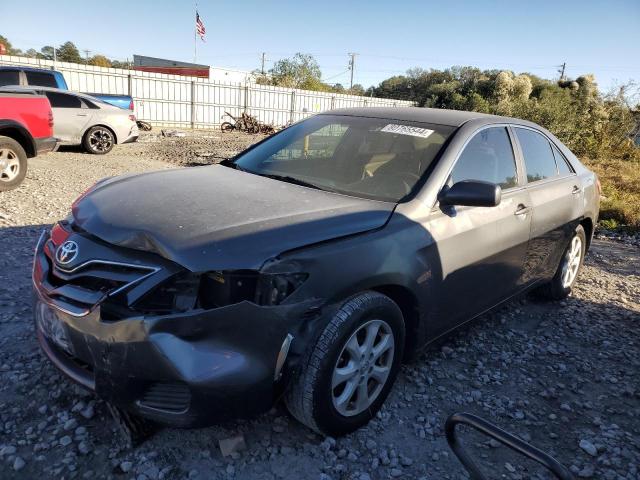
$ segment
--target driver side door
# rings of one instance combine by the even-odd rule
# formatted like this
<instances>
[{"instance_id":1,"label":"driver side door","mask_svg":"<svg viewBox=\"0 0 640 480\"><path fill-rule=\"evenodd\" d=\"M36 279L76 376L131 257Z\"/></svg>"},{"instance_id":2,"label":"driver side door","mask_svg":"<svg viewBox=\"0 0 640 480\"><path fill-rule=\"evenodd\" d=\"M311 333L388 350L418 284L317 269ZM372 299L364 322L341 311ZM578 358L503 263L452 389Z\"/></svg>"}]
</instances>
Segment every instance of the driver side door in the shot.
<instances>
[{"instance_id":1,"label":"driver side door","mask_svg":"<svg viewBox=\"0 0 640 480\"><path fill-rule=\"evenodd\" d=\"M523 270L529 236L531 219L529 194L522 184L510 130L506 125L485 127L475 132L463 148L454 164L447 182L449 186L463 180L479 180L499 184L503 190L500 204L494 207L450 206L442 207L437 204L425 228L434 236L442 269L442 281L435 297L438 305L434 330L436 335L447 331L468 319L492 307L522 289Z\"/></svg>"}]
</instances>

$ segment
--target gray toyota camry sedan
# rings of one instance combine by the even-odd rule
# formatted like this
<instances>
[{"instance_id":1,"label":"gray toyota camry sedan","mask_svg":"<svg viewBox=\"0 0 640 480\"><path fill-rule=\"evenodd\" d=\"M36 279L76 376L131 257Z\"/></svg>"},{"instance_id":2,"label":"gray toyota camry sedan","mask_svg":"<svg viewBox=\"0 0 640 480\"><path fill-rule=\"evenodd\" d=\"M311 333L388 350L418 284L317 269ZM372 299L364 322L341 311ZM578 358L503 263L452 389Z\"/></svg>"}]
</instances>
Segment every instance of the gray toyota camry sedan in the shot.
<instances>
[{"instance_id":1,"label":"gray toyota camry sedan","mask_svg":"<svg viewBox=\"0 0 640 480\"><path fill-rule=\"evenodd\" d=\"M401 362L411 358L420 347L530 288L554 301L568 296L577 278L597 220L600 188L597 178L552 133L528 121L468 112L413 108L338 109L306 119L266 139L220 165L169 170L105 179L95 184L73 203L71 214L42 235L35 254L33 276L37 336L45 355L66 375L103 398L136 415L174 426L198 426L233 416L263 413L282 397L293 416L316 431L328 435L342 435L366 424L382 406L397 376Z\"/></svg>"}]
</instances>

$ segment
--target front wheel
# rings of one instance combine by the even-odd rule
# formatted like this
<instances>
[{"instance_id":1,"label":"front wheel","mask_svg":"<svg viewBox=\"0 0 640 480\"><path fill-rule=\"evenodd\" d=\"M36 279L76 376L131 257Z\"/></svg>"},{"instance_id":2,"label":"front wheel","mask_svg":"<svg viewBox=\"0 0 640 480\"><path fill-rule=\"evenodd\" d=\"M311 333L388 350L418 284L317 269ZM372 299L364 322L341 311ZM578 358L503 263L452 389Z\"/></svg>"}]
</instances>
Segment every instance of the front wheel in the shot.
<instances>
[{"instance_id":1,"label":"front wheel","mask_svg":"<svg viewBox=\"0 0 640 480\"><path fill-rule=\"evenodd\" d=\"M544 297L553 300L560 300L565 298L569 295L578 275L580 269L583 263L584 257L586 250L586 235L583 227L578 225L564 253L557 270L552 280L548 283L539 288L538 292Z\"/></svg>"},{"instance_id":2,"label":"front wheel","mask_svg":"<svg viewBox=\"0 0 640 480\"><path fill-rule=\"evenodd\" d=\"M9 137L4 136L0 136L0 191L7 191L16 188L22 182L25 177L27 169L27 156L23 147L15 140Z\"/></svg>"},{"instance_id":3,"label":"front wheel","mask_svg":"<svg viewBox=\"0 0 640 480\"><path fill-rule=\"evenodd\" d=\"M86 151L93 154L105 154L111 151L115 143L115 140L113 132L107 128L102 126L94 126L87 131L83 140L83 145Z\"/></svg>"},{"instance_id":4,"label":"front wheel","mask_svg":"<svg viewBox=\"0 0 640 480\"><path fill-rule=\"evenodd\" d=\"M391 299L377 292L364 292L346 301L325 328L314 346L303 359L301 368L294 376L285 395L285 402L291 414L301 422L320 434L338 436L349 433L367 424L379 410L387 397L397 376L403 354L405 328L401 311Z\"/></svg>"}]
</instances>

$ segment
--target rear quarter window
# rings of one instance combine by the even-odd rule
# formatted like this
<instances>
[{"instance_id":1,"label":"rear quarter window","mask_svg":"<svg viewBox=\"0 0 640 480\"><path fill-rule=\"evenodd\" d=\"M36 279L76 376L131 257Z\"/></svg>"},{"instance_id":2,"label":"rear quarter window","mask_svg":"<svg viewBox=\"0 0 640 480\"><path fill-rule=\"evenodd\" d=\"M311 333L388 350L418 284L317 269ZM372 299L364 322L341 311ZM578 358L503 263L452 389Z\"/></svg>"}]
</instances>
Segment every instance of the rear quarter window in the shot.
<instances>
[{"instance_id":1,"label":"rear quarter window","mask_svg":"<svg viewBox=\"0 0 640 480\"><path fill-rule=\"evenodd\" d=\"M47 72L43 72L25 71L26 76L28 85L40 86L47 87L53 87L57 89L58 85L53 74Z\"/></svg>"},{"instance_id":2,"label":"rear quarter window","mask_svg":"<svg viewBox=\"0 0 640 480\"><path fill-rule=\"evenodd\" d=\"M556 146L552 144L552 148L556 161L558 169L560 175L567 175L574 172L565 156L562 154Z\"/></svg>"},{"instance_id":3,"label":"rear quarter window","mask_svg":"<svg viewBox=\"0 0 640 480\"><path fill-rule=\"evenodd\" d=\"M47 91L46 94L51 104L52 108L82 108L82 104L81 99L77 97L72 95L64 94L56 92Z\"/></svg>"}]
</instances>

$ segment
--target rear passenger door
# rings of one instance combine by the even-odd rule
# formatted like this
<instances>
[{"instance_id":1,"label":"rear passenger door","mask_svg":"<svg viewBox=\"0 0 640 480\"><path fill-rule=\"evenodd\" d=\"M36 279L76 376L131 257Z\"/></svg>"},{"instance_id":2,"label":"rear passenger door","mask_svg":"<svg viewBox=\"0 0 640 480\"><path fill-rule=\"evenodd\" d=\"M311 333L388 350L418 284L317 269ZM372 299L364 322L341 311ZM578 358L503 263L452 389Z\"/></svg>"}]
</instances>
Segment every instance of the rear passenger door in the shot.
<instances>
[{"instance_id":1,"label":"rear passenger door","mask_svg":"<svg viewBox=\"0 0 640 480\"><path fill-rule=\"evenodd\" d=\"M65 143L78 144L81 142L81 137L92 116L92 111L84 101L79 97L69 94L44 90L51 104L54 118L54 136Z\"/></svg>"},{"instance_id":2,"label":"rear passenger door","mask_svg":"<svg viewBox=\"0 0 640 480\"><path fill-rule=\"evenodd\" d=\"M552 276L555 272L563 252L579 219L580 209L583 199L582 187L579 179L563 155L544 134L531 128L519 126L513 126L527 178L527 187L531 200L532 217L531 224L531 236L524 268L525 281L531 281Z\"/></svg>"}]
</instances>

